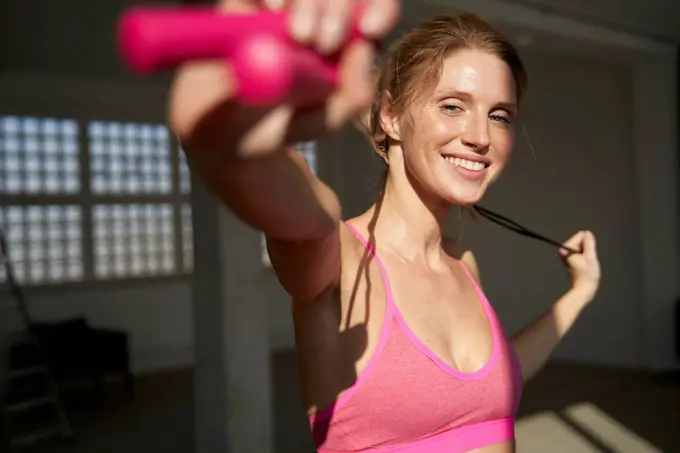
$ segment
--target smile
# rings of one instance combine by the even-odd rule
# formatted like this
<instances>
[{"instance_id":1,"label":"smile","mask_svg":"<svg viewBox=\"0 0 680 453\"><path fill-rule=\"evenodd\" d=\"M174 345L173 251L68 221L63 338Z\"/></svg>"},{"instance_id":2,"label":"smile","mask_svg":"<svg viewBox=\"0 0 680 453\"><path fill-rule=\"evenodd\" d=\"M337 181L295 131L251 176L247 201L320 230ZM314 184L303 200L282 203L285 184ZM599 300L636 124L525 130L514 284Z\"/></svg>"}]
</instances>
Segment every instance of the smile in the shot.
<instances>
[{"instance_id":1,"label":"smile","mask_svg":"<svg viewBox=\"0 0 680 453\"><path fill-rule=\"evenodd\" d=\"M487 165L485 163L468 160L456 157L448 157L442 156L447 162L453 165L467 170L474 171L481 171L485 169Z\"/></svg>"}]
</instances>

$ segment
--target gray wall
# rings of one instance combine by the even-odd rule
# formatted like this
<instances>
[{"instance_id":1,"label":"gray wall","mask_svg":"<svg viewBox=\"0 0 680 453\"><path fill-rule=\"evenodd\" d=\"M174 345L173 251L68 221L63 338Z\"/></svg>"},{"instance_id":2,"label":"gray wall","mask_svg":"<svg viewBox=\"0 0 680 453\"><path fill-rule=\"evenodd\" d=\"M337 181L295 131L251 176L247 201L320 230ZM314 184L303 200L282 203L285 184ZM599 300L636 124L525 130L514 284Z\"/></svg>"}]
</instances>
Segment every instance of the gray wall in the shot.
<instances>
[{"instance_id":1,"label":"gray wall","mask_svg":"<svg viewBox=\"0 0 680 453\"><path fill-rule=\"evenodd\" d=\"M614 66L569 58L538 56L527 59L532 81L525 112L527 139L522 140L507 173L490 192L485 204L552 238L563 240L579 229L591 229L596 233L603 274L600 293L590 308L585 312L559 351L561 357L607 364L635 366L643 361L642 349L643 327L638 321L641 310L640 290L637 277L641 271L636 245L638 237L634 186L631 81L628 71ZM554 249L541 243L513 235L491 225L478 226L471 223L466 231L479 257L489 294L509 329L514 330L539 313L567 287L568 280Z\"/></svg>"},{"instance_id":2,"label":"gray wall","mask_svg":"<svg viewBox=\"0 0 680 453\"><path fill-rule=\"evenodd\" d=\"M596 1L586 0L522 0L523 3L538 5L556 11L562 11L571 16L585 19L590 21L606 23L623 29L643 31L653 35L671 37L680 40L680 3L673 0L649 0L645 2L634 0L600 0Z\"/></svg>"}]
</instances>

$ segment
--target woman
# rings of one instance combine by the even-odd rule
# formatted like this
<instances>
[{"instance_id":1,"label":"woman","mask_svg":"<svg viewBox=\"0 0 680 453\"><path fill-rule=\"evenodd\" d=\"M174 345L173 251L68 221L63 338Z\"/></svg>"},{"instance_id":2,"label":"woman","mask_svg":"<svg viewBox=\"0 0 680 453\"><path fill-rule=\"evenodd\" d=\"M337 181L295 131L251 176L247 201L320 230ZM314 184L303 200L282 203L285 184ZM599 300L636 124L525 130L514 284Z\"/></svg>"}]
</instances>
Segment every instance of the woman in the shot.
<instances>
[{"instance_id":1,"label":"woman","mask_svg":"<svg viewBox=\"0 0 680 453\"><path fill-rule=\"evenodd\" d=\"M432 19L405 35L390 50L381 88L376 94L371 83L372 46L358 42L343 55L340 85L319 111L299 113L286 104L269 109L248 109L229 101L233 83L220 63L206 62L185 67L176 78L171 101L171 124L184 143L192 169L242 220L266 233L270 257L280 282L292 297L302 394L319 452L445 453L514 451L514 417L521 395L522 382L536 374L599 287L599 267L592 233L578 232L564 244L583 253L563 255L573 287L539 319L509 340L480 288L479 272L472 252L442 235L444 223L453 206L466 207L478 202L504 168L512 151L520 102L526 86L526 72L514 48L488 24L471 14ZM312 175L300 154L285 144L319 137L358 117L363 110L371 110L366 121L374 148L387 164L387 174L380 200L361 216L344 223L336 194ZM345 0L301 0L292 2L291 28L297 39L328 54L336 50L342 38L353 2ZM367 36L380 38L392 27L398 14L396 3L390 0L372 1L362 27ZM242 2L223 4L226 10L254 8Z\"/></svg>"}]
</instances>

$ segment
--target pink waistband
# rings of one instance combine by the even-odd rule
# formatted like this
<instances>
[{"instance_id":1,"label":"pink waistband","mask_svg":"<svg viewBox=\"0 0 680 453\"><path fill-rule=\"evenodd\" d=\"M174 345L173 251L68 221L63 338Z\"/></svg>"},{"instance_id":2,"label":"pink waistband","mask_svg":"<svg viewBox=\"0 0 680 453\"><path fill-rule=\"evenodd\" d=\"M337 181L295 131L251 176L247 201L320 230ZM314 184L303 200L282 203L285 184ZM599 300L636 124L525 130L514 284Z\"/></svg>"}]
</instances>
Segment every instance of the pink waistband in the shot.
<instances>
[{"instance_id":1,"label":"pink waistband","mask_svg":"<svg viewBox=\"0 0 680 453\"><path fill-rule=\"evenodd\" d=\"M514 439L514 418L503 418L450 430L428 438L423 439L403 445L381 447L354 452L341 452L319 449L317 453L464 453L476 449Z\"/></svg>"}]
</instances>

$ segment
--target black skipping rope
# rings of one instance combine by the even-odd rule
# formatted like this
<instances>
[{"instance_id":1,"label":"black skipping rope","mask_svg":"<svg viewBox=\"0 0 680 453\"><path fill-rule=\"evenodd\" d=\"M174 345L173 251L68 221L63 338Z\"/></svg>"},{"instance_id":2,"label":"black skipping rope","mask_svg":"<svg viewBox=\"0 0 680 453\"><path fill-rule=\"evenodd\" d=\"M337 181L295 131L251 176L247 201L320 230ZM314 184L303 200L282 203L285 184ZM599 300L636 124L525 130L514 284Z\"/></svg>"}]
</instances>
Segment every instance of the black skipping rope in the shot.
<instances>
[{"instance_id":1,"label":"black skipping rope","mask_svg":"<svg viewBox=\"0 0 680 453\"><path fill-rule=\"evenodd\" d=\"M546 237L540 234L530 230L516 222L508 218L474 204L473 208L476 213L492 222L512 231L520 235L532 238L568 251L575 254L580 254L582 252L566 246L559 242Z\"/></svg>"}]
</instances>

